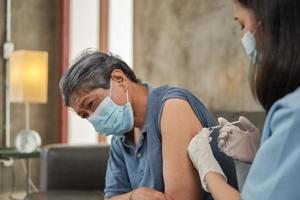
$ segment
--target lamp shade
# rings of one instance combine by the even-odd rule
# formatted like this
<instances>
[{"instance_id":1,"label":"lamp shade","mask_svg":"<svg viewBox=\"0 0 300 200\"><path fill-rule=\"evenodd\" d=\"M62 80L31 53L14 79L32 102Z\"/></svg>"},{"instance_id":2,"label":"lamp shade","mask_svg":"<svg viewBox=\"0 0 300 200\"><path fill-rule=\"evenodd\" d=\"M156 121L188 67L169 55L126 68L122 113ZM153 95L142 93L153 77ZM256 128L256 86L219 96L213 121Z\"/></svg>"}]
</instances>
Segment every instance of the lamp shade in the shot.
<instances>
[{"instance_id":1,"label":"lamp shade","mask_svg":"<svg viewBox=\"0 0 300 200\"><path fill-rule=\"evenodd\" d=\"M39 103L47 103L48 73L48 53L44 51L38 51L20 50L12 53L11 52L10 59L9 77L10 83L10 101L13 102Z\"/></svg>"}]
</instances>

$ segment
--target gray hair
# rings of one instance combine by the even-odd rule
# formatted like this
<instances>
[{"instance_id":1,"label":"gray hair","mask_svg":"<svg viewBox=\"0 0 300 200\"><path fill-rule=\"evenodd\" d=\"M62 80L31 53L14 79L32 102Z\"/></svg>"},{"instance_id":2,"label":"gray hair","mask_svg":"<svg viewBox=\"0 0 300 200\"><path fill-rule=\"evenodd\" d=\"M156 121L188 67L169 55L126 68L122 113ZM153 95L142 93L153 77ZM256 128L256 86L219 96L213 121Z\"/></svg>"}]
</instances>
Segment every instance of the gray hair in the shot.
<instances>
[{"instance_id":1,"label":"gray hair","mask_svg":"<svg viewBox=\"0 0 300 200\"><path fill-rule=\"evenodd\" d=\"M140 83L140 79L137 79L132 69L123 61L119 58L110 54L102 53L97 50L93 49L87 49L82 52L76 58L71 65L69 69L65 72L60 81L59 85L62 97L66 106L70 106L70 99L72 95L76 95L81 91L89 91L98 88L109 89L110 85L111 73L113 70L118 69L122 70L125 75L133 82Z\"/></svg>"}]
</instances>

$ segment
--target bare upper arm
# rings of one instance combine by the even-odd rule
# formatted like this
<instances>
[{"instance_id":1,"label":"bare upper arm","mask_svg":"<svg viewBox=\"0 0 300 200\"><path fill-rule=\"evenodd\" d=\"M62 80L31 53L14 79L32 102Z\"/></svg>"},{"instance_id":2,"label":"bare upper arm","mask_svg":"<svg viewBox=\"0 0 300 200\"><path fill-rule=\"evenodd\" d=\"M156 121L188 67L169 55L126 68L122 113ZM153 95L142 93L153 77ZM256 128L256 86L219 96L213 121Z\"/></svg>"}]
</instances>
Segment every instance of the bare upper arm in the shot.
<instances>
[{"instance_id":1,"label":"bare upper arm","mask_svg":"<svg viewBox=\"0 0 300 200\"><path fill-rule=\"evenodd\" d=\"M165 193L175 199L183 199L196 200L202 199L203 190L202 190L198 174L189 158L187 151L188 144L192 138L202 127L202 126L188 102L180 99L170 99L165 102L162 114L161 121L162 146L163 162L163 172L165 187Z\"/></svg>"}]
</instances>

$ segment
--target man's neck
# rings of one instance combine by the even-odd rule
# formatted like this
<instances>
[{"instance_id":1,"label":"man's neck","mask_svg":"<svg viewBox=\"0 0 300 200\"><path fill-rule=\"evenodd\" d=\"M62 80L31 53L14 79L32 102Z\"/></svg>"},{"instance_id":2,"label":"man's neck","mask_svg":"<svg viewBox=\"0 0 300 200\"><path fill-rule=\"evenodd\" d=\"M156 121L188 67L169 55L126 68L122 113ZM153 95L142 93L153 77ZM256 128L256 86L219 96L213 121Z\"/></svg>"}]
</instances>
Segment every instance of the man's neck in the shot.
<instances>
[{"instance_id":1,"label":"man's neck","mask_svg":"<svg viewBox=\"0 0 300 200\"><path fill-rule=\"evenodd\" d=\"M142 129L144 126L146 115L147 110L148 94L148 89L145 85L139 84L133 84L132 91L132 103L131 101L133 111L134 113L134 126L140 129Z\"/></svg>"},{"instance_id":2,"label":"man's neck","mask_svg":"<svg viewBox=\"0 0 300 200\"><path fill-rule=\"evenodd\" d=\"M132 108L134 113L134 128L127 138L128 140L129 138L131 144L132 142L135 146L138 145L142 132L141 132L144 126L145 122L146 114L147 110L148 94L148 89L145 85L139 84L134 83L132 86L131 91L132 96L131 101Z\"/></svg>"}]
</instances>

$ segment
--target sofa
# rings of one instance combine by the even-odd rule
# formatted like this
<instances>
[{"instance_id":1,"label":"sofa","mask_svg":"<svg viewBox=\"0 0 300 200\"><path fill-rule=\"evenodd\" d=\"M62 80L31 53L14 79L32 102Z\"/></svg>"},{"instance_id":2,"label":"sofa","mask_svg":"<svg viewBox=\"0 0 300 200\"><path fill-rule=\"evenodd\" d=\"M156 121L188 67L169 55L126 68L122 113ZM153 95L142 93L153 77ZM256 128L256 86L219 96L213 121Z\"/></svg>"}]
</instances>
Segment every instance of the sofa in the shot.
<instances>
[{"instance_id":1,"label":"sofa","mask_svg":"<svg viewBox=\"0 0 300 200\"><path fill-rule=\"evenodd\" d=\"M40 160L40 191L31 193L26 196L24 200L83 200L81 199L90 200L104 200L104 195L103 190L104 190L106 167L109 154L109 145L75 145L77 146L56 144L44 147L41 151Z\"/></svg>"}]
</instances>

